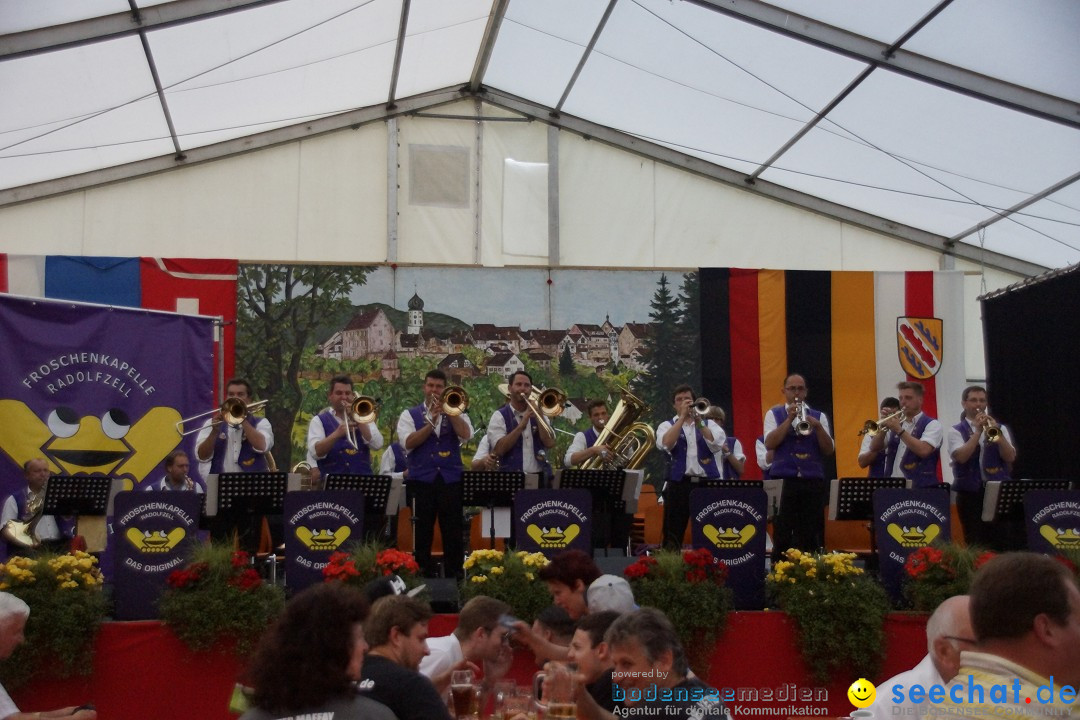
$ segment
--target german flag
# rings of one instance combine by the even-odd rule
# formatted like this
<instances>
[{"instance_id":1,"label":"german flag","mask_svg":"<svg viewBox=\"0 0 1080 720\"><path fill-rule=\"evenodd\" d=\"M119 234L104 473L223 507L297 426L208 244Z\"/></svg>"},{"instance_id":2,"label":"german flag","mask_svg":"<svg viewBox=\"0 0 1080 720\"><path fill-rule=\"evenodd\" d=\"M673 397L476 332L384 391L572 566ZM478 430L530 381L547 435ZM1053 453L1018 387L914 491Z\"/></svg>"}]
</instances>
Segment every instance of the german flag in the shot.
<instances>
[{"instance_id":1,"label":"german flag","mask_svg":"<svg viewBox=\"0 0 1080 720\"><path fill-rule=\"evenodd\" d=\"M781 388L788 373L799 373L807 379L809 405L828 414L836 444L835 477L866 475L856 464L860 442L858 433L867 419L876 418L881 398L896 394L896 383L916 379L925 385L924 411L948 427L960 414L960 394L965 384L962 272L903 272L797 271L709 268L700 270L701 293L703 392L715 403L729 408L729 427L740 440L750 460L767 410L783 401ZM747 462L746 478L761 477L755 462ZM943 466L946 478L951 477L946 461Z\"/></svg>"}]
</instances>

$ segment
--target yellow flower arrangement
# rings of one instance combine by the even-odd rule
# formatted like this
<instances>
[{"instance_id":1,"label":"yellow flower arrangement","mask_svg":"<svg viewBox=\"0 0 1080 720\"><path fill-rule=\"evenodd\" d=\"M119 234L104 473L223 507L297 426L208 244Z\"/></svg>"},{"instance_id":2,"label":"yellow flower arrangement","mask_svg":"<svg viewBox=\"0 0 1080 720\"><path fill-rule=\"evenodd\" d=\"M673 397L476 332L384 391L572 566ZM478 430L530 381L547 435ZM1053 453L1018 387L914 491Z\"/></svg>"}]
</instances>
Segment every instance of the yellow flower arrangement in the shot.
<instances>
[{"instance_id":1,"label":"yellow flower arrangement","mask_svg":"<svg viewBox=\"0 0 1080 720\"><path fill-rule=\"evenodd\" d=\"M552 603L545 585L536 581L535 570L544 567L548 561L542 553L529 553L524 551L508 552L491 549L475 550L467 557L463 565L466 572L461 591L463 601L478 595L486 595L502 600L510 605L516 617L531 622L541 610Z\"/></svg>"},{"instance_id":2,"label":"yellow flower arrangement","mask_svg":"<svg viewBox=\"0 0 1080 720\"><path fill-rule=\"evenodd\" d=\"M102 590L103 580L96 558L83 551L62 555L42 554L35 558L15 557L0 565L0 588L24 600L31 608L25 631L26 641L0 669L0 682L9 689L26 682L38 672L64 677L92 672L93 645L99 626L105 615L106 603Z\"/></svg>"},{"instance_id":3,"label":"yellow flower arrangement","mask_svg":"<svg viewBox=\"0 0 1080 720\"><path fill-rule=\"evenodd\" d=\"M834 676L875 677L883 655L884 619L890 607L888 598L881 586L855 565L856 555L852 553L808 553L789 548L782 560L775 562L767 578L767 585L777 605L793 619L798 627L801 651L808 668L818 681L824 682Z\"/></svg>"}]
</instances>

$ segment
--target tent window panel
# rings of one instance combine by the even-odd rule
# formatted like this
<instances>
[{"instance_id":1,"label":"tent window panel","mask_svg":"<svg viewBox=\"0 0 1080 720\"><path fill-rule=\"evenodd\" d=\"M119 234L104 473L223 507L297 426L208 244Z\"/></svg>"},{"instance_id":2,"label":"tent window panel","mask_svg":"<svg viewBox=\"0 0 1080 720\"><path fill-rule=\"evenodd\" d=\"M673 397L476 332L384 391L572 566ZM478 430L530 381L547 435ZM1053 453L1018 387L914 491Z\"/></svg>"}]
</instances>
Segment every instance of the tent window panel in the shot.
<instances>
[{"instance_id":1,"label":"tent window panel","mask_svg":"<svg viewBox=\"0 0 1080 720\"><path fill-rule=\"evenodd\" d=\"M455 146L409 145L410 167L409 202L414 205L419 205L454 208L468 208L470 199L469 185L470 167L468 148Z\"/></svg>"}]
</instances>

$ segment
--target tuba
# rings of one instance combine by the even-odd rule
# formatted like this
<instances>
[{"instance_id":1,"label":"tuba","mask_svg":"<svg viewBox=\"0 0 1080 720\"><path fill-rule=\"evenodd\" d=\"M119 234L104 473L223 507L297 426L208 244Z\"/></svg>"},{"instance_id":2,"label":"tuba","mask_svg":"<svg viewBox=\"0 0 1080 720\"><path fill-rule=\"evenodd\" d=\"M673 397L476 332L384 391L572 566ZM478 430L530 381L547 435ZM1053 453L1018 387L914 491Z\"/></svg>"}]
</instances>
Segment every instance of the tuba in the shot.
<instances>
[{"instance_id":1,"label":"tuba","mask_svg":"<svg viewBox=\"0 0 1080 720\"><path fill-rule=\"evenodd\" d=\"M626 389L620 387L621 397L615 409L595 441L597 445L605 444L612 448L612 455L606 458L599 456L590 458L579 467L583 469L618 470L637 469L655 444L655 431L647 424L637 420L649 411L649 407L642 401Z\"/></svg>"},{"instance_id":2,"label":"tuba","mask_svg":"<svg viewBox=\"0 0 1080 720\"><path fill-rule=\"evenodd\" d=\"M0 533L7 542L25 549L31 549L40 546L40 541L36 534L36 525L41 518L44 506L45 487L38 493L28 492L25 511L21 517L10 520L6 523Z\"/></svg>"}]
</instances>

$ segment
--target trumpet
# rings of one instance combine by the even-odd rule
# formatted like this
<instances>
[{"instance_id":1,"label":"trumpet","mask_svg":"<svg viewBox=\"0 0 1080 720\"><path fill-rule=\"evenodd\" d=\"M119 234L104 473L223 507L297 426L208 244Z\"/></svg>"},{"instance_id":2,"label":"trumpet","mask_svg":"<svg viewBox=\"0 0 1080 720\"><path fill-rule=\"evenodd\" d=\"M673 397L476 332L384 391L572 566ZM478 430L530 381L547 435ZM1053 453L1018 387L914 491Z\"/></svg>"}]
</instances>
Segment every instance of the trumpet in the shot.
<instances>
[{"instance_id":1,"label":"trumpet","mask_svg":"<svg viewBox=\"0 0 1080 720\"><path fill-rule=\"evenodd\" d=\"M712 405L707 398L702 397L695 400L693 405L691 411L695 418L702 421L711 420L723 421L724 417L724 411L718 406Z\"/></svg>"},{"instance_id":2,"label":"trumpet","mask_svg":"<svg viewBox=\"0 0 1080 720\"><path fill-rule=\"evenodd\" d=\"M901 408L895 412L877 421L871 420L867 420L858 434L860 436L867 434L872 437L881 431L881 425L885 422L894 419L902 417L905 411Z\"/></svg>"},{"instance_id":3,"label":"trumpet","mask_svg":"<svg viewBox=\"0 0 1080 720\"><path fill-rule=\"evenodd\" d=\"M985 437L987 442L995 443L1001 441L1002 434L999 426L993 418L989 414L984 412L984 415L986 419L986 426L984 431Z\"/></svg>"},{"instance_id":4,"label":"trumpet","mask_svg":"<svg viewBox=\"0 0 1080 720\"><path fill-rule=\"evenodd\" d=\"M236 397L226 398L218 410L212 410L182 419L176 423L177 432L183 437L197 432L203 428L199 427L184 431L184 425L194 420L212 415L216 413L220 413L221 419L214 422L211 426L219 424L223 422L231 427L239 427L246 419L249 414L263 410L269 401L263 400L248 404Z\"/></svg>"},{"instance_id":5,"label":"trumpet","mask_svg":"<svg viewBox=\"0 0 1080 720\"><path fill-rule=\"evenodd\" d=\"M801 400L796 400L796 419L794 423L794 429L796 433L801 436L809 436L812 432L812 427L807 419L807 415L805 403Z\"/></svg>"}]
</instances>

